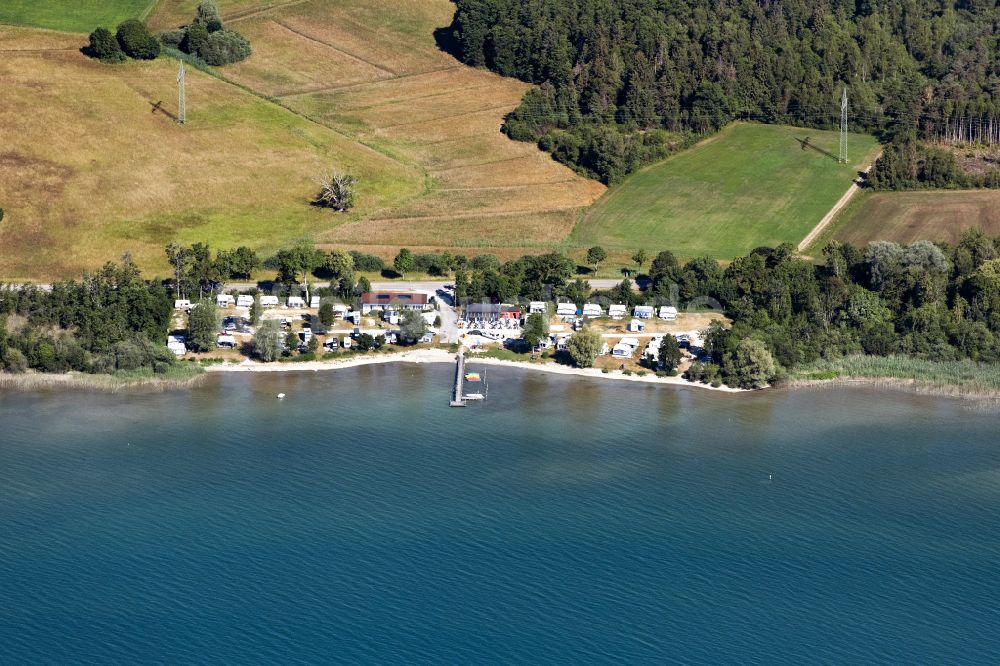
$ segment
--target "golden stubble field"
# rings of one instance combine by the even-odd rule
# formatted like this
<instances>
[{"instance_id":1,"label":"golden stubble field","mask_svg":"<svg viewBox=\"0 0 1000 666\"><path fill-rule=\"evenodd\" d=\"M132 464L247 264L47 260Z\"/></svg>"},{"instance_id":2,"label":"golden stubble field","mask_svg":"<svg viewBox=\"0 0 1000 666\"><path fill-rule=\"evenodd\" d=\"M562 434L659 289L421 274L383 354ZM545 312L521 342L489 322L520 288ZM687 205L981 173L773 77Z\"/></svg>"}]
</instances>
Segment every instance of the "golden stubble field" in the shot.
<instances>
[{"instance_id":1,"label":"golden stubble field","mask_svg":"<svg viewBox=\"0 0 1000 666\"><path fill-rule=\"evenodd\" d=\"M250 38L255 54L247 61L225 69L224 76L306 116L416 168L426 174L427 192L384 214L354 221L317 235L326 244L381 246L380 254L394 254L401 244L431 249L518 248L541 250L565 242L582 210L603 193L604 186L576 175L530 144L511 141L499 132L504 115L517 107L527 85L464 66L436 46L434 30L449 25L455 7L446 0L371 0L264 2L249 0L218 0L227 24ZM165 0L151 19L156 28L183 23L196 3L192 0Z\"/></svg>"},{"instance_id":2,"label":"golden stubble field","mask_svg":"<svg viewBox=\"0 0 1000 666\"><path fill-rule=\"evenodd\" d=\"M448 249L469 254L490 250L506 256L564 248L580 212L605 190L600 184L579 177L530 144L510 141L499 132L504 114L517 107L526 85L464 66L436 46L433 31L450 23L454 5L447 1L218 0L226 22L251 38L255 54L244 63L220 69L218 78L188 68L188 125L180 128L168 114L176 112L176 60L107 66L80 55L86 35L0 26L0 205L8 212L0 227L0 275L5 279L53 279L75 275L130 251L150 273L167 271L163 246L173 240L224 247L246 244L265 252L305 239L327 247L358 246L391 257L403 244L426 251ZM358 207L347 216L309 207L320 174L336 166L360 177ZM154 30L187 23L193 15L197 0L163 0L149 19Z\"/></svg>"},{"instance_id":3,"label":"golden stubble field","mask_svg":"<svg viewBox=\"0 0 1000 666\"><path fill-rule=\"evenodd\" d=\"M210 76L188 69L189 124L181 128L168 114L176 111L176 62L168 59L108 67L80 55L81 36L0 27L0 129L0 204L7 212L0 226L0 275L7 279L68 277L130 251L148 270L166 272L163 246L170 241L207 242L216 247L246 244L268 252L301 238L311 238L348 220L384 214L425 190L423 173L325 127ZM362 181L359 208L348 218L309 206L319 174L335 166L357 173ZM154 111L152 104L162 100L164 112Z\"/></svg>"}]
</instances>

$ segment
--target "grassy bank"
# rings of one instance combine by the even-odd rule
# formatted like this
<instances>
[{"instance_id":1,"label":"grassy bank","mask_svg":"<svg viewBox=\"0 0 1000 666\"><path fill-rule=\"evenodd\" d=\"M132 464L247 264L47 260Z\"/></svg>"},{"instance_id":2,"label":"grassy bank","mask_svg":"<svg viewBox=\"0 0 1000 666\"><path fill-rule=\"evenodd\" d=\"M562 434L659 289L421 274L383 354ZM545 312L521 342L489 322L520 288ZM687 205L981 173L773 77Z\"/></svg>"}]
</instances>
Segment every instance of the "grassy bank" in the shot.
<instances>
[{"instance_id":1,"label":"grassy bank","mask_svg":"<svg viewBox=\"0 0 1000 666\"><path fill-rule=\"evenodd\" d=\"M155 374L150 370L123 372L108 375L98 374L93 375L80 373L48 374L34 372L21 374L0 373L0 390L28 391L50 389L69 389L112 392L129 391L161 391L184 387L188 385L204 374L204 370L200 365L183 363L171 367L169 371L163 374Z\"/></svg>"},{"instance_id":2,"label":"grassy bank","mask_svg":"<svg viewBox=\"0 0 1000 666\"><path fill-rule=\"evenodd\" d=\"M1000 395L1000 366L981 364L968 360L944 362L931 361L901 356L878 357L868 356L851 356L838 359L821 361L794 370L787 383L793 385L806 382L864 380L909 387L930 392L957 395L974 395L991 396Z\"/></svg>"}]
</instances>

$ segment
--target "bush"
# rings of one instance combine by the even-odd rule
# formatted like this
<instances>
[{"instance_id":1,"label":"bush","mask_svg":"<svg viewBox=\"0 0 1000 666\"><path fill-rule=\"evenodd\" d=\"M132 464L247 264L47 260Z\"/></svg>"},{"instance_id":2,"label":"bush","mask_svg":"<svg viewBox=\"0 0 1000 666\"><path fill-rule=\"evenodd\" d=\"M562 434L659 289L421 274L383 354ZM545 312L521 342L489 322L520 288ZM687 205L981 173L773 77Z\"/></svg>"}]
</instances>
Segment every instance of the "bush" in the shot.
<instances>
[{"instance_id":1,"label":"bush","mask_svg":"<svg viewBox=\"0 0 1000 666\"><path fill-rule=\"evenodd\" d=\"M379 256L355 251L351 251L350 253L354 260L354 266L356 271L363 272L370 272L377 273L382 271L385 267L384 261Z\"/></svg>"},{"instance_id":2,"label":"bush","mask_svg":"<svg viewBox=\"0 0 1000 666\"><path fill-rule=\"evenodd\" d=\"M180 44L180 49L189 54L199 56L207 44L209 39L209 33L207 29L203 24L195 23L188 27Z\"/></svg>"},{"instance_id":3,"label":"bush","mask_svg":"<svg viewBox=\"0 0 1000 666\"><path fill-rule=\"evenodd\" d=\"M180 29L170 29L159 32L157 36L160 42L165 46L176 48L180 49L181 45L187 37L187 30L182 28Z\"/></svg>"},{"instance_id":4,"label":"bush","mask_svg":"<svg viewBox=\"0 0 1000 666\"><path fill-rule=\"evenodd\" d=\"M227 30L220 30L210 34L205 44L199 51L200 56L208 65L219 66L242 61L251 55L251 49L249 41L241 35L235 32Z\"/></svg>"},{"instance_id":5,"label":"bush","mask_svg":"<svg viewBox=\"0 0 1000 666\"><path fill-rule=\"evenodd\" d=\"M223 26L220 14L218 8L212 0L204 0L197 6L197 15L194 25L200 25L206 28L208 32L215 32L221 30Z\"/></svg>"},{"instance_id":6,"label":"bush","mask_svg":"<svg viewBox=\"0 0 1000 666\"><path fill-rule=\"evenodd\" d=\"M115 37L110 31L103 27L99 27L92 32L89 37L89 46L83 50L90 57L99 59L103 62L114 63L122 62L126 60L126 56Z\"/></svg>"},{"instance_id":7,"label":"bush","mask_svg":"<svg viewBox=\"0 0 1000 666\"><path fill-rule=\"evenodd\" d=\"M156 58L160 53L160 44L151 34L141 21L134 19L128 19L118 26L116 38L123 52L130 57L137 59L151 60Z\"/></svg>"}]
</instances>

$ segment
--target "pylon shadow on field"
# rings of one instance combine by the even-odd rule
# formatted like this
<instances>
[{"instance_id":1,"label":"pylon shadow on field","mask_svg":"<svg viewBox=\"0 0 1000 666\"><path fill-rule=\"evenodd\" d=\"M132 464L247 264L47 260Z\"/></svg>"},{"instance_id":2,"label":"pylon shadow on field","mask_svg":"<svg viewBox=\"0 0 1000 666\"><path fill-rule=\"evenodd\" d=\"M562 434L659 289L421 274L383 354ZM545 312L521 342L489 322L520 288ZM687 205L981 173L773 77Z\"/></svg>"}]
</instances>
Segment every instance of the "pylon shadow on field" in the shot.
<instances>
[{"instance_id":1,"label":"pylon shadow on field","mask_svg":"<svg viewBox=\"0 0 1000 666\"><path fill-rule=\"evenodd\" d=\"M806 136L804 139L794 138L800 145L803 150L811 149L832 159L839 162L839 158L830 152L812 143L810 137Z\"/></svg>"},{"instance_id":2,"label":"pylon shadow on field","mask_svg":"<svg viewBox=\"0 0 1000 666\"><path fill-rule=\"evenodd\" d=\"M162 100L155 103L151 101L147 102L151 105L151 113L155 114L159 112L165 115L175 121L179 118L174 114L162 106L163 102Z\"/></svg>"}]
</instances>

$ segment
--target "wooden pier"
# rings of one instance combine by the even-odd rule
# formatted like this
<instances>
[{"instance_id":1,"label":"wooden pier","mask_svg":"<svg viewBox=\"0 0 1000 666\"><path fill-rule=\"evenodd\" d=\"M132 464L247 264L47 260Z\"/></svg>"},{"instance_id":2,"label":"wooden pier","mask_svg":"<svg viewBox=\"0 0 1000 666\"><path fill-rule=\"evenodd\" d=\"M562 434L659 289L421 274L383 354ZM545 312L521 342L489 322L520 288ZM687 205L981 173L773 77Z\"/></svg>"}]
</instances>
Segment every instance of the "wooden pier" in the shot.
<instances>
[{"instance_id":1,"label":"wooden pier","mask_svg":"<svg viewBox=\"0 0 1000 666\"><path fill-rule=\"evenodd\" d=\"M459 351L456 358L456 370L454 386L452 396L450 403L450 407L466 407L466 401L463 394L463 385L465 370L465 364L464 347L460 347Z\"/></svg>"}]
</instances>

